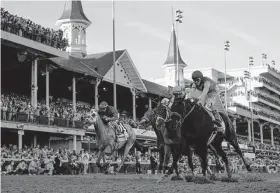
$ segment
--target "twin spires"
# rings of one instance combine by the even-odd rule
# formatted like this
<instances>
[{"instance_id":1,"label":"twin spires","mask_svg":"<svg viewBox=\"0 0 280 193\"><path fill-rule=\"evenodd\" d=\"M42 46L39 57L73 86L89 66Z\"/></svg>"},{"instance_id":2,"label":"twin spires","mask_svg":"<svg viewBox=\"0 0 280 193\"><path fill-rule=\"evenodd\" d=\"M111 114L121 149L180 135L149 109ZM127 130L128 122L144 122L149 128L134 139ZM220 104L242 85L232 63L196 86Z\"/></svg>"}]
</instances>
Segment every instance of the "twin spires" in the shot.
<instances>
[{"instance_id":1,"label":"twin spires","mask_svg":"<svg viewBox=\"0 0 280 193\"><path fill-rule=\"evenodd\" d=\"M61 16L57 21L56 24L60 26L60 28L63 32L63 38L64 38L68 40L68 45L66 48L66 52L70 53L70 55L77 57L82 58L87 55L86 47L86 29L91 25L91 21L85 16L83 9L82 4L80 0L66 0L64 6L64 10Z\"/></svg>"},{"instance_id":2,"label":"twin spires","mask_svg":"<svg viewBox=\"0 0 280 193\"><path fill-rule=\"evenodd\" d=\"M88 27L91 23L91 22L85 15L83 9L82 4L80 0L66 0L64 6L64 10L61 16L58 20L57 23L62 23L68 20L74 21L81 22L87 25Z\"/></svg>"},{"instance_id":3,"label":"twin spires","mask_svg":"<svg viewBox=\"0 0 280 193\"><path fill-rule=\"evenodd\" d=\"M164 64L163 63L163 67L169 65L175 64L176 66L177 62L177 41L176 34L174 26L174 24L172 24L172 29L170 42L169 47L167 58ZM178 49L179 53L178 51L178 57L179 65L185 67L187 66L183 60L182 59L180 54L180 50Z\"/></svg>"}]
</instances>

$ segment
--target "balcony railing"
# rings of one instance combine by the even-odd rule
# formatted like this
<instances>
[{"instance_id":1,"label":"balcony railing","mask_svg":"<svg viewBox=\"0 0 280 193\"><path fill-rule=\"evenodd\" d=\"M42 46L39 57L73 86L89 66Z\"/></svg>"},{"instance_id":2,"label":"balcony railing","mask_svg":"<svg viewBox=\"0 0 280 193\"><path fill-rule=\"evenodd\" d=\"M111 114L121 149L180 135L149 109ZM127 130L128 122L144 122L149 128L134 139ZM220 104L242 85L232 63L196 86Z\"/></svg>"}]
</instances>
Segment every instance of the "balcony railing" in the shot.
<instances>
[{"instance_id":1,"label":"balcony railing","mask_svg":"<svg viewBox=\"0 0 280 193\"><path fill-rule=\"evenodd\" d=\"M278 122L280 122L280 116L275 115L264 111L263 110L253 109L253 111L254 115L258 115L261 116L274 120ZM234 107L238 107L248 111L250 111L250 108L246 106L242 105L238 103L232 103L231 106Z\"/></svg>"},{"instance_id":2,"label":"balcony railing","mask_svg":"<svg viewBox=\"0 0 280 193\"><path fill-rule=\"evenodd\" d=\"M280 92L280 87L275 83L274 83L271 81L263 77L253 77L253 79L259 82L265 84L263 85L267 85L267 86L272 88L276 90L278 92Z\"/></svg>"},{"instance_id":3,"label":"balcony railing","mask_svg":"<svg viewBox=\"0 0 280 193\"><path fill-rule=\"evenodd\" d=\"M26 38L55 48L61 50L65 51L68 44L67 40L66 39L62 39L58 37L54 34L52 34L56 32L53 32L49 34L42 32L44 31L40 32L39 31L35 29L29 28L24 29L22 26L13 24L12 23L4 22L1 21L1 30L20 36Z\"/></svg>"},{"instance_id":4,"label":"balcony railing","mask_svg":"<svg viewBox=\"0 0 280 193\"><path fill-rule=\"evenodd\" d=\"M265 95L261 93L253 93L253 96L257 97L263 100L273 104L274 105L278 106L279 108L276 109L280 109L280 100L272 99L274 98L269 97L269 95Z\"/></svg>"},{"instance_id":5,"label":"balcony railing","mask_svg":"<svg viewBox=\"0 0 280 193\"><path fill-rule=\"evenodd\" d=\"M2 110L1 115L1 120L3 121L7 121L18 122L34 124L38 125L55 126L71 128L77 128L82 129L83 127L83 122L81 121L70 120L68 119L56 118L40 115L41 116L36 116L32 114L21 113L7 112L5 111L4 113Z\"/></svg>"}]
</instances>

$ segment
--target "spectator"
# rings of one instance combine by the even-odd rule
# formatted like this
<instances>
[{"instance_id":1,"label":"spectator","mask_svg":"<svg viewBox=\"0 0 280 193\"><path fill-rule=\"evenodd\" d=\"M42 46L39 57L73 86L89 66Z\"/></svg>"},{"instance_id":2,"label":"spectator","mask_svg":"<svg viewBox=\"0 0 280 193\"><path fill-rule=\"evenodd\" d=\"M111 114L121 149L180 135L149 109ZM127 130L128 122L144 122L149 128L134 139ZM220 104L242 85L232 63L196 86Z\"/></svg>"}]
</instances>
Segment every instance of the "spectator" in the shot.
<instances>
[{"instance_id":1,"label":"spectator","mask_svg":"<svg viewBox=\"0 0 280 193\"><path fill-rule=\"evenodd\" d=\"M136 174L141 174L141 166L140 161L141 163L141 152L138 151L136 154Z\"/></svg>"},{"instance_id":2,"label":"spectator","mask_svg":"<svg viewBox=\"0 0 280 193\"><path fill-rule=\"evenodd\" d=\"M20 175L25 174L27 170L27 166L25 162L25 160L21 160L21 161L17 166L14 172L14 173L18 175L19 174Z\"/></svg>"},{"instance_id":3,"label":"spectator","mask_svg":"<svg viewBox=\"0 0 280 193\"><path fill-rule=\"evenodd\" d=\"M39 169L38 164L37 165L38 160L39 159L35 158L29 163L28 169L29 175L37 175L39 173Z\"/></svg>"}]
</instances>

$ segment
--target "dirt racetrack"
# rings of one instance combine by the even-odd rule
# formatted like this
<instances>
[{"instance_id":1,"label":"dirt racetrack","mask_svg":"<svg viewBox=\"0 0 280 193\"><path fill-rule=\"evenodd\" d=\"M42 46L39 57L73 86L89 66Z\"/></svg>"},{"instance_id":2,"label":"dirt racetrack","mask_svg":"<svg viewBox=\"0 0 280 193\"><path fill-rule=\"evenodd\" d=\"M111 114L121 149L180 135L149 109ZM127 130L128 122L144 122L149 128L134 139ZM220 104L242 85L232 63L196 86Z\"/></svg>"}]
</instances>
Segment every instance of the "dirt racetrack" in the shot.
<instances>
[{"instance_id":1,"label":"dirt racetrack","mask_svg":"<svg viewBox=\"0 0 280 193\"><path fill-rule=\"evenodd\" d=\"M146 175L117 174L116 176L112 175L96 174L77 176L19 176L2 176L1 188L1 192L5 192L14 193L19 192L24 193L51 193L49 192L58 193L68 193L87 192L91 193L108 192L112 193L118 192L123 193L144 192L142 193L155 192L160 193L183 192L220 193L224 192L229 193L235 193L239 192L254 193L265 192L280 193L280 173L274 174L257 174L233 175L239 182L231 182L213 181L215 184L198 184L193 182L181 181L172 181L168 179L158 184L159 175L150 176Z\"/></svg>"}]
</instances>

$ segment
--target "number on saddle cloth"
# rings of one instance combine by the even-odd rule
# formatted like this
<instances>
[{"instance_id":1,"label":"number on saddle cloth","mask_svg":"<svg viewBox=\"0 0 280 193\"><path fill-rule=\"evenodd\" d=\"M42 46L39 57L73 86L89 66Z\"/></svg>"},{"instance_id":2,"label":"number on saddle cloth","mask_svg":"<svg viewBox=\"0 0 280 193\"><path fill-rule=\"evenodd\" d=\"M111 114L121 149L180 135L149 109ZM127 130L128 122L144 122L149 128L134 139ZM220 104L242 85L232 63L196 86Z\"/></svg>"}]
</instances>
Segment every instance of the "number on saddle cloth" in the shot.
<instances>
[{"instance_id":1,"label":"number on saddle cloth","mask_svg":"<svg viewBox=\"0 0 280 193\"><path fill-rule=\"evenodd\" d=\"M125 128L123 123L121 122L118 123L118 124L120 131L120 133L124 133L126 130L126 128Z\"/></svg>"}]
</instances>

